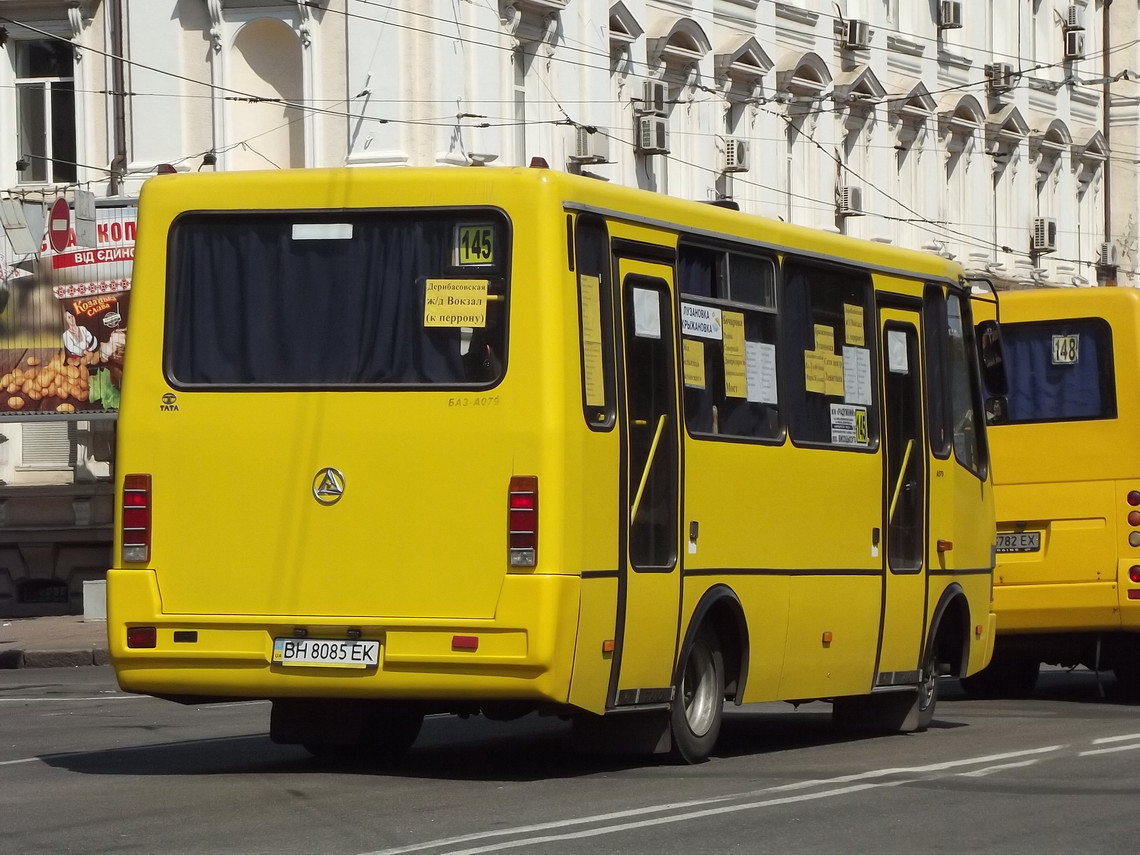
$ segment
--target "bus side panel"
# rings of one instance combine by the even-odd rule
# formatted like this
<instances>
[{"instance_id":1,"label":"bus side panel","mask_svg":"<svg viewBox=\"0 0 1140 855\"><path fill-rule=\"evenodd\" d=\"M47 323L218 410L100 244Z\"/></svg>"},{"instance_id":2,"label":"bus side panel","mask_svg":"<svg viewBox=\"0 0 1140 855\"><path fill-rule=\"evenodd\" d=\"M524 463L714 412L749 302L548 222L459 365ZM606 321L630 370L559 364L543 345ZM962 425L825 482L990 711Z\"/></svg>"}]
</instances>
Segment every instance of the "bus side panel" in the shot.
<instances>
[{"instance_id":1,"label":"bus side panel","mask_svg":"<svg viewBox=\"0 0 1140 855\"><path fill-rule=\"evenodd\" d=\"M789 630L787 636L784 671L781 677L778 698L783 700L865 694L873 683L879 630L877 617L882 599L882 583L879 577L842 577L812 576L790 579Z\"/></svg>"},{"instance_id":2,"label":"bus side panel","mask_svg":"<svg viewBox=\"0 0 1140 855\"><path fill-rule=\"evenodd\" d=\"M616 639L615 617L617 609L618 581L615 577L583 579L581 587L581 602L569 700L572 705L599 714L605 713L614 652L604 650L604 643Z\"/></svg>"}]
</instances>

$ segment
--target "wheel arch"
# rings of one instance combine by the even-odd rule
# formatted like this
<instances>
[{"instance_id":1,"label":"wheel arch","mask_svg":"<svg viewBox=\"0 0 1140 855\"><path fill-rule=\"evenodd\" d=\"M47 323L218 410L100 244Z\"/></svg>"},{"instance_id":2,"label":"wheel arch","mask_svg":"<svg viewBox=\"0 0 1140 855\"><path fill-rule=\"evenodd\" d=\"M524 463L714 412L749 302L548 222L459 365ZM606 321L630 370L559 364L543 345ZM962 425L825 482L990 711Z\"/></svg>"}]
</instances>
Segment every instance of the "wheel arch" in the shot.
<instances>
[{"instance_id":1,"label":"wheel arch","mask_svg":"<svg viewBox=\"0 0 1140 855\"><path fill-rule=\"evenodd\" d=\"M748 671L749 657L749 635L743 607L736 593L727 585L721 583L713 586L702 596L692 614L674 668L674 686L679 684L680 670L698 633L707 626L715 630L719 636L724 660L726 697L731 693L734 704L741 705Z\"/></svg>"},{"instance_id":2,"label":"wheel arch","mask_svg":"<svg viewBox=\"0 0 1140 855\"><path fill-rule=\"evenodd\" d=\"M934 644L937 661L950 665L950 675L963 677L969 661L970 645L970 614L968 598L959 582L952 582L942 594L933 614L926 642L926 653Z\"/></svg>"}]
</instances>

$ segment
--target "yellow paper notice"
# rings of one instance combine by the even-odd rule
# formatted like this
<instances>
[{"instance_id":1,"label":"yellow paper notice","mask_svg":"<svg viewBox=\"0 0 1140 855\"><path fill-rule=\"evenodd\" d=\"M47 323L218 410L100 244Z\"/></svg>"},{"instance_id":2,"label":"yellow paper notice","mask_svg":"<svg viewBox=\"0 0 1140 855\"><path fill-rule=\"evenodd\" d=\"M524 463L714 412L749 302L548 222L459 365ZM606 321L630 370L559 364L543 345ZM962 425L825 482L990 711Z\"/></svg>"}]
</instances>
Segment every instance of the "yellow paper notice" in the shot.
<instances>
[{"instance_id":1,"label":"yellow paper notice","mask_svg":"<svg viewBox=\"0 0 1140 855\"><path fill-rule=\"evenodd\" d=\"M425 287L424 327L466 327L481 328L486 326L486 315L488 280L462 279L426 279Z\"/></svg>"},{"instance_id":2,"label":"yellow paper notice","mask_svg":"<svg viewBox=\"0 0 1140 855\"><path fill-rule=\"evenodd\" d=\"M600 279L596 276L582 275L580 279L585 393L587 406L602 407L605 403L600 304Z\"/></svg>"},{"instance_id":3,"label":"yellow paper notice","mask_svg":"<svg viewBox=\"0 0 1140 855\"><path fill-rule=\"evenodd\" d=\"M845 332L846 344L853 346L861 346L865 344L863 321L864 314L862 307L844 303Z\"/></svg>"},{"instance_id":4,"label":"yellow paper notice","mask_svg":"<svg viewBox=\"0 0 1140 855\"><path fill-rule=\"evenodd\" d=\"M843 356L825 354L823 358L825 377L825 394L832 396L844 396L844 389Z\"/></svg>"},{"instance_id":5,"label":"yellow paper notice","mask_svg":"<svg viewBox=\"0 0 1140 855\"><path fill-rule=\"evenodd\" d=\"M706 380L704 356L704 342L697 340L685 338L683 342L684 382L686 387L704 389L706 385Z\"/></svg>"},{"instance_id":6,"label":"yellow paper notice","mask_svg":"<svg viewBox=\"0 0 1140 855\"><path fill-rule=\"evenodd\" d=\"M815 346L815 350L820 353L826 355L834 354L835 350L834 343L834 330L831 326L814 324Z\"/></svg>"},{"instance_id":7,"label":"yellow paper notice","mask_svg":"<svg viewBox=\"0 0 1140 855\"><path fill-rule=\"evenodd\" d=\"M826 374L823 355L813 351L804 351L805 371L805 387L807 392L826 393Z\"/></svg>"},{"instance_id":8,"label":"yellow paper notice","mask_svg":"<svg viewBox=\"0 0 1140 855\"><path fill-rule=\"evenodd\" d=\"M724 311L722 315L723 345L725 384L725 394L729 397L747 398L747 379L745 345L744 313Z\"/></svg>"}]
</instances>

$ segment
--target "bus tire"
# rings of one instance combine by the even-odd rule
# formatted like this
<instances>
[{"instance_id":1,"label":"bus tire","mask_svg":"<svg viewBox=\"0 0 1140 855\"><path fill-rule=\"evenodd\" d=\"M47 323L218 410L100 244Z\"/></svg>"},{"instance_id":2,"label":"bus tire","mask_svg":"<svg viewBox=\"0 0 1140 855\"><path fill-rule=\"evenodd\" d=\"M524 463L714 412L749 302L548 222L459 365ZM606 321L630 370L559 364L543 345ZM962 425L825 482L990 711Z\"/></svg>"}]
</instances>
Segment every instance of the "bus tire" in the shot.
<instances>
[{"instance_id":1,"label":"bus tire","mask_svg":"<svg viewBox=\"0 0 1140 855\"><path fill-rule=\"evenodd\" d=\"M1003 653L999 650L995 652L990 664L984 669L970 676L961 678L960 683L966 694L979 698L988 699L1005 698L1019 699L1031 697L1034 692L1038 678L1040 664L1036 659L1022 655Z\"/></svg>"},{"instance_id":2,"label":"bus tire","mask_svg":"<svg viewBox=\"0 0 1140 855\"><path fill-rule=\"evenodd\" d=\"M672 759L679 763L694 764L706 761L717 741L722 723L725 686L724 658L718 634L706 628L701 628L686 652L684 661L677 672L670 718Z\"/></svg>"},{"instance_id":3,"label":"bus tire","mask_svg":"<svg viewBox=\"0 0 1140 855\"><path fill-rule=\"evenodd\" d=\"M362 732L356 741L345 743L306 741L301 744L307 751L320 759L338 762L390 763L404 758L418 737L424 717L422 712L410 707L382 705L377 705L367 710Z\"/></svg>"},{"instance_id":4,"label":"bus tire","mask_svg":"<svg viewBox=\"0 0 1140 855\"><path fill-rule=\"evenodd\" d=\"M936 644L930 644L923 662L920 682L916 692L914 732L923 732L927 730L933 721L939 693L938 689L941 673L936 653Z\"/></svg>"}]
</instances>

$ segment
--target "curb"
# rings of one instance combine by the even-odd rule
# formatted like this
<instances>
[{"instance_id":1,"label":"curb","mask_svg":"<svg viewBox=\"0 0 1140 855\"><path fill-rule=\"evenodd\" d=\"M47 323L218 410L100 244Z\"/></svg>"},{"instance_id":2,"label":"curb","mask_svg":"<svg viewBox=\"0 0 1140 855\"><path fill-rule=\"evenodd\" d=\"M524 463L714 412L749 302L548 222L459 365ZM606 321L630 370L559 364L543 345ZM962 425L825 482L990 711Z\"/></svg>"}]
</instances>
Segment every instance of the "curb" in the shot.
<instances>
[{"instance_id":1,"label":"curb","mask_svg":"<svg viewBox=\"0 0 1140 855\"><path fill-rule=\"evenodd\" d=\"M109 652L105 649L97 648L93 649L61 650L24 650L20 649L0 651L0 669L42 668L59 667L74 667L110 664Z\"/></svg>"}]
</instances>

